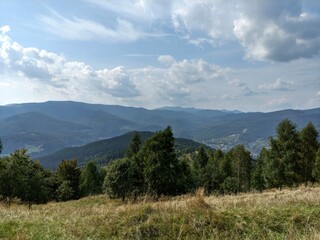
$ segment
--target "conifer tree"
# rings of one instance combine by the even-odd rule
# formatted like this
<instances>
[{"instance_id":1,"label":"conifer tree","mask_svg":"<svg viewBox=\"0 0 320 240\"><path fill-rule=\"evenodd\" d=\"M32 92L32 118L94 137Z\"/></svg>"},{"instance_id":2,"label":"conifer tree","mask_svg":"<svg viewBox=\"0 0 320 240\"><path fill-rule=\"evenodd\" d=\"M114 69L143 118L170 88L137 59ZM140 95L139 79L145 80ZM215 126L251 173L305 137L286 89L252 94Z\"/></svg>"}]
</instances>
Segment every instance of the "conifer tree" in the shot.
<instances>
[{"instance_id":1,"label":"conifer tree","mask_svg":"<svg viewBox=\"0 0 320 240\"><path fill-rule=\"evenodd\" d=\"M314 177L317 182L320 182L320 148L317 153L316 158L312 172L312 176Z\"/></svg>"},{"instance_id":2,"label":"conifer tree","mask_svg":"<svg viewBox=\"0 0 320 240\"><path fill-rule=\"evenodd\" d=\"M142 150L142 155L145 166L144 173L147 191L149 194L154 195L157 200L161 195L173 195L178 194L177 188L178 184L179 172L179 163L175 153L174 146L174 139L171 127L167 127L165 130L157 132L149 139L145 143Z\"/></svg>"},{"instance_id":3,"label":"conifer tree","mask_svg":"<svg viewBox=\"0 0 320 240\"><path fill-rule=\"evenodd\" d=\"M77 161L75 160L62 160L57 169L57 177L61 184L64 184L64 187L69 186L72 190L72 195L67 195L72 199L76 199L80 197L79 190L79 184L81 171L80 170L77 166ZM63 199L66 200L70 200L68 199Z\"/></svg>"},{"instance_id":4,"label":"conifer tree","mask_svg":"<svg viewBox=\"0 0 320 240\"><path fill-rule=\"evenodd\" d=\"M313 183L314 179L312 176L312 170L314 166L319 145L318 140L317 142L318 133L314 125L310 122L309 122L306 127L301 130L300 133L300 143L301 141L300 149L301 159L300 164L300 168L302 171L300 175L301 175L301 179L305 184L306 187L308 182L309 181Z\"/></svg>"},{"instance_id":5,"label":"conifer tree","mask_svg":"<svg viewBox=\"0 0 320 240\"><path fill-rule=\"evenodd\" d=\"M245 149L244 145L237 145L237 146L231 149L228 153L230 160L231 158L232 176L236 179L237 185L237 192L245 191L249 191L250 190L251 182L250 184L251 175L252 159L250 155L250 152Z\"/></svg>"},{"instance_id":6,"label":"conifer tree","mask_svg":"<svg viewBox=\"0 0 320 240\"><path fill-rule=\"evenodd\" d=\"M263 148L260 153L260 154L256 160L254 161L253 161L252 180L251 179L252 187L255 189L261 192L265 187L265 182L263 174L265 160L266 162L268 158L268 150L267 152L266 148Z\"/></svg>"}]
</instances>

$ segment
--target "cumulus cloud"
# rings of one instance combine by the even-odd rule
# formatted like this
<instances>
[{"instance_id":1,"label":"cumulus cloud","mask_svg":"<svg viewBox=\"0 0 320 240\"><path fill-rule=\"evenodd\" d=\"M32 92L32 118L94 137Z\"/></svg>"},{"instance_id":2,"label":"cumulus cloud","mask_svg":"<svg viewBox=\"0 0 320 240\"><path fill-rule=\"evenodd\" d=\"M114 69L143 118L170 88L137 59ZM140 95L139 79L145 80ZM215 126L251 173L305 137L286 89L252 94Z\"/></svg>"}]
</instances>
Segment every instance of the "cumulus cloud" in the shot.
<instances>
[{"instance_id":1,"label":"cumulus cloud","mask_svg":"<svg viewBox=\"0 0 320 240\"><path fill-rule=\"evenodd\" d=\"M236 15L237 10L234 1L227 1L219 0L213 1L209 0L197 1L191 1L186 0L182 1L176 1L171 14L172 21L174 28L177 32L182 33L187 40L191 43L198 45L205 43L209 43L217 46L227 40L234 38L232 31L233 25L233 19Z\"/></svg>"},{"instance_id":2,"label":"cumulus cloud","mask_svg":"<svg viewBox=\"0 0 320 240\"><path fill-rule=\"evenodd\" d=\"M136 88L136 86L126 72L123 67L118 67L108 70L109 69L94 70L92 66L85 64L84 62L68 61L63 57L54 53L34 48L26 48L16 42L12 41L3 31L0 41L2 44L0 50L0 62L4 67L4 71L17 76L27 78L52 87L60 91L69 92L80 92L89 88L95 91L101 91L115 97L122 97L122 98L138 96L139 92ZM95 90L91 88L95 86Z\"/></svg>"},{"instance_id":3,"label":"cumulus cloud","mask_svg":"<svg viewBox=\"0 0 320 240\"><path fill-rule=\"evenodd\" d=\"M173 64L175 61L174 57L170 55L161 55L158 57L158 61L164 64L169 65Z\"/></svg>"},{"instance_id":4,"label":"cumulus cloud","mask_svg":"<svg viewBox=\"0 0 320 240\"><path fill-rule=\"evenodd\" d=\"M188 42L196 45L211 44L214 46L218 46L228 41L239 41L245 50L245 56L250 59L257 60L267 60L281 62L285 62L301 58L310 58L318 54L320 50L320 18L319 11L313 11L315 3L311 1L303 0L276 0L264 1L256 0L248 1L244 0L238 1L210 0L192 1L186 0L160 1L134 0L129 3L125 0L117 1L108 1L86 0L86 1L103 7L109 11L115 12L123 18L139 24L142 28L148 28L150 23L155 27L164 23L171 23L172 29ZM63 20L67 23L71 20Z\"/></svg>"},{"instance_id":5,"label":"cumulus cloud","mask_svg":"<svg viewBox=\"0 0 320 240\"><path fill-rule=\"evenodd\" d=\"M312 15L304 11L302 5L302 1L279 0L265 1L254 0L252 1L243 1L240 8L240 16L234 20L234 33L247 52L245 57L256 60L267 60L285 62L300 58L309 58L318 54L320 50L320 30L319 26L320 20L320 15Z\"/></svg>"},{"instance_id":6,"label":"cumulus cloud","mask_svg":"<svg viewBox=\"0 0 320 240\"><path fill-rule=\"evenodd\" d=\"M284 91L289 90L293 90L295 86L294 82L293 81L278 79L276 79L276 81L272 83L268 84L264 84L259 86L259 89L264 90L282 90Z\"/></svg>"},{"instance_id":7,"label":"cumulus cloud","mask_svg":"<svg viewBox=\"0 0 320 240\"><path fill-rule=\"evenodd\" d=\"M233 70L212 64L200 59L183 60L178 61L169 55L161 55L157 59L165 65L162 67L150 67L134 69L127 69L122 66L115 67L111 69L104 68L96 70L91 66L83 62L72 61L68 61L65 57L48 51L35 48L27 48L12 40L3 32L1 38L0 59L0 63L5 66L4 71L14 77L15 76L29 80L36 89L50 88L50 92L54 91L69 95L74 97L83 95L94 94L99 98L103 98L106 95L123 102L129 103L134 99L155 104L173 102L177 104L183 103L186 104L196 100L200 96L210 96L212 90L207 87L227 83L230 77L233 73Z\"/></svg>"}]
</instances>

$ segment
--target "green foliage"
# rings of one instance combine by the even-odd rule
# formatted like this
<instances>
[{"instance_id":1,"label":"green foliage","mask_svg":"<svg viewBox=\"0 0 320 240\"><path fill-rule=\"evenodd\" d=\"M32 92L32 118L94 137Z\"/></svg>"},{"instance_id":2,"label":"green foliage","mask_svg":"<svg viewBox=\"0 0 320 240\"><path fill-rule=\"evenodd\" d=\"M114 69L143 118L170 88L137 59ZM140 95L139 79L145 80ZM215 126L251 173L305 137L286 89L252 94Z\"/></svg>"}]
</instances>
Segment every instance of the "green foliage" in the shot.
<instances>
[{"instance_id":1,"label":"green foliage","mask_svg":"<svg viewBox=\"0 0 320 240\"><path fill-rule=\"evenodd\" d=\"M177 190L179 174L179 163L174 150L174 139L171 127L167 127L165 130L157 132L150 138L146 141L142 149L142 153L143 159L145 165L144 172L146 186L148 194L154 195L157 199L162 195L175 195L179 193Z\"/></svg>"},{"instance_id":2,"label":"green foliage","mask_svg":"<svg viewBox=\"0 0 320 240\"><path fill-rule=\"evenodd\" d=\"M20 200L29 204L29 208L34 203L44 203L48 201L50 196L50 189L47 180L47 176L45 171L38 162L34 163L27 154L27 149L20 149L22 150L17 150L8 157L1 159L0 166L0 196L10 204L11 200L15 197L20 199Z\"/></svg>"},{"instance_id":3,"label":"green foliage","mask_svg":"<svg viewBox=\"0 0 320 240\"><path fill-rule=\"evenodd\" d=\"M320 148L317 153L316 158L313 169L312 174L312 176L317 180L315 181L320 182Z\"/></svg>"},{"instance_id":4,"label":"green foliage","mask_svg":"<svg viewBox=\"0 0 320 240\"><path fill-rule=\"evenodd\" d=\"M253 167L251 180L251 184L253 188L261 192L265 189L265 180L263 176L264 164L266 160L267 162L268 152L264 147L256 160L254 161L253 162Z\"/></svg>"},{"instance_id":5,"label":"green foliage","mask_svg":"<svg viewBox=\"0 0 320 240\"><path fill-rule=\"evenodd\" d=\"M109 197L114 198L122 198L123 201L132 194L133 189L132 188L133 174L131 161L127 158L123 158L125 159L121 159L111 162L109 166L108 167L106 176L104 182L103 188L105 192Z\"/></svg>"},{"instance_id":6,"label":"green foliage","mask_svg":"<svg viewBox=\"0 0 320 240\"><path fill-rule=\"evenodd\" d=\"M234 177L227 177L222 184L222 189L225 194L236 193L237 193L239 188L238 184L238 180Z\"/></svg>"},{"instance_id":7,"label":"green foliage","mask_svg":"<svg viewBox=\"0 0 320 240\"><path fill-rule=\"evenodd\" d=\"M318 133L314 125L310 122L309 122L306 127L301 130L300 133L300 144L301 142L300 149L301 158L300 163L300 168L302 171L300 175L301 175L301 180L307 185L308 182L314 182L314 178L312 176L312 170L314 166L319 145L318 140L317 142Z\"/></svg>"},{"instance_id":8,"label":"green foliage","mask_svg":"<svg viewBox=\"0 0 320 240\"><path fill-rule=\"evenodd\" d=\"M277 128L277 135L275 139L271 138L270 141L270 161L272 161L271 166L271 173L275 179L277 187L281 188L285 185L288 186L292 186L299 182L299 177L302 173L302 171L299 167L299 136L295 124L288 120L283 120L285 121L280 122Z\"/></svg>"},{"instance_id":9,"label":"green foliage","mask_svg":"<svg viewBox=\"0 0 320 240\"><path fill-rule=\"evenodd\" d=\"M60 201L67 201L73 199L75 195L75 192L70 181L67 180L63 180L59 187L58 186L57 193L57 200Z\"/></svg>"},{"instance_id":10,"label":"green foliage","mask_svg":"<svg viewBox=\"0 0 320 240\"><path fill-rule=\"evenodd\" d=\"M70 199L75 199L79 198L80 194L79 193L79 185L81 172L79 168L77 166L77 161L75 160L63 160L59 165L56 172L58 180L59 180L60 184L68 185L72 190L72 195L70 195Z\"/></svg>"},{"instance_id":11,"label":"green foliage","mask_svg":"<svg viewBox=\"0 0 320 240\"><path fill-rule=\"evenodd\" d=\"M138 132L134 132L132 137L131 142L126 150L126 157L130 158L137 154L140 150L142 143L142 141Z\"/></svg>"},{"instance_id":12,"label":"green foliage","mask_svg":"<svg viewBox=\"0 0 320 240\"><path fill-rule=\"evenodd\" d=\"M93 161L89 161L81 172L79 185L80 193L81 196L95 195L96 194L102 193L102 188L100 176L99 172L99 168L97 166Z\"/></svg>"},{"instance_id":13,"label":"green foliage","mask_svg":"<svg viewBox=\"0 0 320 240\"><path fill-rule=\"evenodd\" d=\"M250 181L251 177L252 159L250 155L250 152L245 149L244 145L238 145L233 148L227 153L229 159L231 159L231 163L232 175L236 180L237 184L237 192L248 191L249 191L251 186L251 182Z\"/></svg>"},{"instance_id":14,"label":"green foliage","mask_svg":"<svg viewBox=\"0 0 320 240\"><path fill-rule=\"evenodd\" d=\"M0 153L1 155L2 151L3 148L1 138L0 140Z\"/></svg>"}]
</instances>

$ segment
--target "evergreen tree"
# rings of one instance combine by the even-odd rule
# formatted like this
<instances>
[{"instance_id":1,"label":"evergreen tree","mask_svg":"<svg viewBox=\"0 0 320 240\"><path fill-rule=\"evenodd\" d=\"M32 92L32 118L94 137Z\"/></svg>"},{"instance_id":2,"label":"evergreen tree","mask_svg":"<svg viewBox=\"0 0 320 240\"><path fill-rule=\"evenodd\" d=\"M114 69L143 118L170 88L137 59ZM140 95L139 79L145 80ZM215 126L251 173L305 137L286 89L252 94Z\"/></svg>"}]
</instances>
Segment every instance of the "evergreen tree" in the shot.
<instances>
[{"instance_id":1,"label":"evergreen tree","mask_svg":"<svg viewBox=\"0 0 320 240\"><path fill-rule=\"evenodd\" d=\"M196 184L196 188L204 187L204 186L208 181L208 177L206 173L206 168L208 161L208 156L203 146L200 146L196 153L195 154L194 161L193 161L195 177Z\"/></svg>"},{"instance_id":2,"label":"evergreen tree","mask_svg":"<svg viewBox=\"0 0 320 240\"><path fill-rule=\"evenodd\" d=\"M231 158L232 176L236 179L238 188L237 187L237 192L245 191L249 191L250 190L251 182L250 183L251 175L252 159L250 155L250 152L245 149L244 145L237 145L237 146L231 149L228 153L230 160Z\"/></svg>"},{"instance_id":3,"label":"evergreen tree","mask_svg":"<svg viewBox=\"0 0 320 240\"><path fill-rule=\"evenodd\" d=\"M285 120L280 122L277 128L277 135L276 139L270 138L270 145L271 146L270 153L270 160L274 162L271 165L276 168L278 173L275 175L278 187L281 189L283 185L292 186L299 182L299 174L300 176L302 171L299 167L299 136L295 124L289 120Z\"/></svg>"},{"instance_id":4,"label":"evergreen tree","mask_svg":"<svg viewBox=\"0 0 320 240\"><path fill-rule=\"evenodd\" d=\"M126 151L126 156L130 159L131 163L131 169L132 177L131 181L132 189L132 193L135 199L140 195L144 194L145 192L144 170L144 167L142 159L140 152L142 146L142 142L140 136L137 132L134 132L131 142L128 147Z\"/></svg>"},{"instance_id":5,"label":"evergreen tree","mask_svg":"<svg viewBox=\"0 0 320 240\"><path fill-rule=\"evenodd\" d=\"M17 150L8 157L1 159L0 168L0 194L4 199L10 203L12 198L16 197L20 199L20 200L29 204L29 208L34 203L44 203L48 201L50 196L49 188L46 181L45 174L44 170L38 162L34 163L27 154L27 149L20 149L22 150Z\"/></svg>"},{"instance_id":6,"label":"evergreen tree","mask_svg":"<svg viewBox=\"0 0 320 240\"><path fill-rule=\"evenodd\" d=\"M316 158L312 172L313 179L314 177L317 182L320 182L320 148L317 153Z\"/></svg>"},{"instance_id":7,"label":"evergreen tree","mask_svg":"<svg viewBox=\"0 0 320 240\"><path fill-rule=\"evenodd\" d=\"M142 142L139 134L137 133L139 132L134 132L132 137L131 142L126 150L126 157L131 158L137 154L139 152L142 145Z\"/></svg>"},{"instance_id":8,"label":"evergreen tree","mask_svg":"<svg viewBox=\"0 0 320 240\"><path fill-rule=\"evenodd\" d=\"M60 184L64 184L64 186L69 186L72 190L72 195L67 195L71 197L69 199L65 199L63 200L78 199L79 197L79 184L81 172L80 170L77 166L77 161L75 160L62 160L58 167L56 172L58 180L59 180Z\"/></svg>"},{"instance_id":9,"label":"evergreen tree","mask_svg":"<svg viewBox=\"0 0 320 240\"><path fill-rule=\"evenodd\" d=\"M210 193L215 192L219 192L220 188L221 183L222 185L223 180L219 170L219 159L217 159L213 156L211 156L208 161L207 165L205 166L204 173L204 179L203 186L206 192L210 194Z\"/></svg>"},{"instance_id":10,"label":"evergreen tree","mask_svg":"<svg viewBox=\"0 0 320 240\"><path fill-rule=\"evenodd\" d=\"M170 127L167 127L165 130L157 132L150 138L146 141L143 147L142 151L142 155L145 166L144 171L145 180L147 191L150 194L154 195L158 199L162 195L174 195L179 193L177 189L178 183L179 167L179 163L175 154L174 145L174 139L172 131Z\"/></svg>"},{"instance_id":11,"label":"evergreen tree","mask_svg":"<svg viewBox=\"0 0 320 240\"><path fill-rule=\"evenodd\" d=\"M80 186L79 184L80 192L81 196L95 195L96 194L101 193L101 187L100 182L99 169L93 161L88 161L81 173L80 178Z\"/></svg>"},{"instance_id":12,"label":"evergreen tree","mask_svg":"<svg viewBox=\"0 0 320 240\"><path fill-rule=\"evenodd\" d=\"M309 122L306 127L301 130L300 133L300 139L301 143L300 148L301 157L300 168L302 171L300 175L302 180L305 184L306 187L308 182L309 181L314 182L314 178L312 176L312 169L313 169L319 144L317 140L318 134L317 130L313 124Z\"/></svg>"},{"instance_id":13,"label":"evergreen tree","mask_svg":"<svg viewBox=\"0 0 320 240\"><path fill-rule=\"evenodd\" d=\"M268 152L264 147L261 151L259 156L258 157L253 163L252 177L251 184L253 188L261 192L262 192L263 189L265 189L265 182L263 174L264 166L264 162L267 161L268 157Z\"/></svg>"}]
</instances>

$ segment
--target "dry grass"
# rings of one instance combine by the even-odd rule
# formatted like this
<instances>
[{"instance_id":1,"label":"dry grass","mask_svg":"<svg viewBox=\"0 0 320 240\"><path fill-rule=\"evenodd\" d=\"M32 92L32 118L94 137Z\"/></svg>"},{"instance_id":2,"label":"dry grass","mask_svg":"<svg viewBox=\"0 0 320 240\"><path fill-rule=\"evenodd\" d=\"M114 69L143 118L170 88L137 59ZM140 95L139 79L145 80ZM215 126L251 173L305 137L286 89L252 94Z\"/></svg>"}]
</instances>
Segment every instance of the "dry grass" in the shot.
<instances>
[{"instance_id":1,"label":"dry grass","mask_svg":"<svg viewBox=\"0 0 320 240\"><path fill-rule=\"evenodd\" d=\"M234 196L215 196L205 197L201 191L197 192L194 196L181 196L154 202L146 198L137 203L123 203L117 200L111 200L104 196L89 197L76 201L33 206L30 211L27 206L15 205L9 207L0 204L0 239L320 239L320 188L298 188L293 190L286 189L281 191L274 190L263 193L251 193Z\"/></svg>"}]
</instances>

